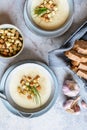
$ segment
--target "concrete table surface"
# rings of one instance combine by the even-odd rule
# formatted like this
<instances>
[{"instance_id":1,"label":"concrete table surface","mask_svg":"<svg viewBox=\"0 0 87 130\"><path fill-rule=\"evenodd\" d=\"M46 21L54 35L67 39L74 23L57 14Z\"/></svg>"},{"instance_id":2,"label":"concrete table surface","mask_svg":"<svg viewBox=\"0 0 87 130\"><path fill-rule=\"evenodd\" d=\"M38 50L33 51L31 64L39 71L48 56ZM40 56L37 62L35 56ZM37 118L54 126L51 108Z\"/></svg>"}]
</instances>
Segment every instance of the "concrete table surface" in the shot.
<instances>
[{"instance_id":1,"label":"concrete table surface","mask_svg":"<svg viewBox=\"0 0 87 130\"><path fill-rule=\"evenodd\" d=\"M75 6L74 16L74 20L72 25L70 29L63 35L61 37L53 38L43 38L36 35L29 31L24 22L23 15L23 9L25 0L0 0L0 24L6 23L10 23L15 25L19 28L20 28L23 33L24 37L25 48L24 49L22 53L12 61L7 62L9 63L4 63L0 61L0 78L1 78L5 70L8 66L9 64L14 63L21 60L26 59L34 59L42 61L48 62L48 51L50 51L56 48L59 48L73 33L83 22L87 20L87 0L74 0ZM85 111L78 115L72 115L65 112L61 109L60 101L58 99L55 104L48 112L41 116L36 118L30 119L23 119L14 115L7 110L3 104L1 100L0 101L0 130L87 130L87 112Z\"/></svg>"}]
</instances>

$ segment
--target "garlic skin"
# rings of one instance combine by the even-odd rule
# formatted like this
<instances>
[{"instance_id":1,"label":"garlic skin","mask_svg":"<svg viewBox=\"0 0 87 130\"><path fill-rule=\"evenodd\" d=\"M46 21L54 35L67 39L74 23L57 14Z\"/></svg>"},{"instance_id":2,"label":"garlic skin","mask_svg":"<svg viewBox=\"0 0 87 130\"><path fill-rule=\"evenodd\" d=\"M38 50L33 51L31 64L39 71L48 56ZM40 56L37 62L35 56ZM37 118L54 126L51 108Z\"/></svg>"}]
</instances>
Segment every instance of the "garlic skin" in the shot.
<instances>
[{"instance_id":1,"label":"garlic skin","mask_svg":"<svg viewBox=\"0 0 87 130\"><path fill-rule=\"evenodd\" d=\"M70 100L66 100L68 101L64 102L63 106L65 110L68 109L70 109L71 105L73 101L72 99Z\"/></svg>"},{"instance_id":2,"label":"garlic skin","mask_svg":"<svg viewBox=\"0 0 87 130\"><path fill-rule=\"evenodd\" d=\"M70 113L79 114L80 111L80 108L77 102L75 102L75 100L72 99L65 101L65 103L63 104L63 106L65 110ZM76 99L77 100L77 99Z\"/></svg>"},{"instance_id":3,"label":"garlic skin","mask_svg":"<svg viewBox=\"0 0 87 130\"><path fill-rule=\"evenodd\" d=\"M64 82L63 89L62 88L64 95L65 95L69 97L74 97L78 95L80 91L80 89L78 85L75 81L69 80L67 80Z\"/></svg>"},{"instance_id":4,"label":"garlic skin","mask_svg":"<svg viewBox=\"0 0 87 130\"><path fill-rule=\"evenodd\" d=\"M87 109L87 104L83 99L81 102L82 107L85 109Z\"/></svg>"}]
</instances>

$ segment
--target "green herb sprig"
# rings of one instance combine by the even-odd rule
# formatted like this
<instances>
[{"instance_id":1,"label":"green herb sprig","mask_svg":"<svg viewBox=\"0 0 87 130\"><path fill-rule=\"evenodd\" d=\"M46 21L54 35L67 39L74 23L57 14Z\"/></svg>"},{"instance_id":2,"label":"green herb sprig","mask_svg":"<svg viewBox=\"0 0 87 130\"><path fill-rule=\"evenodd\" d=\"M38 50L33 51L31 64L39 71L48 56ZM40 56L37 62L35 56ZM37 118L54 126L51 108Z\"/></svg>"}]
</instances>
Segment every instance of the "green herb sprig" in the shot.
<instances>
[{"instance_id":1,"label":"green herb sprig","mask_svg":"<svg viewBox=\"0 0 87 130\"><path fill-rule=\"evenodd\" d=\"M28 85L26 85L28 88L34 95L35 100L37 104L40 103L41 105L41 97L37 89L35 88L37 87L32 86L32 87Z\"/></svg>"},{"instance_id":2,"label":"green herb sprig","mask_svg":"<svg viewBox=\"0 0 87 130\"><path fill-rule=\"evenodd\" d=\"M47 12L45 11L49 10L45 7L36 7L34 11L34 13L38 15L42 15L43 14Z\"/></svg>"}]
</instances>

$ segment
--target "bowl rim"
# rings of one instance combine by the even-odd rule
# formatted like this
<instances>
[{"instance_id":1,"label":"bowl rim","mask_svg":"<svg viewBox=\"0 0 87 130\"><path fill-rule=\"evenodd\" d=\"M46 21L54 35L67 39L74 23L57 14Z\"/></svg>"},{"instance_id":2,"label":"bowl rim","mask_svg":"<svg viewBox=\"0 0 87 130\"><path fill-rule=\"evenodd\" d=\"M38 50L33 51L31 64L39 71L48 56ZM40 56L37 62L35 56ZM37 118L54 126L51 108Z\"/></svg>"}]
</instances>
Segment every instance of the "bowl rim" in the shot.
<instances>
[{"instance_id":1,"label":"bowl rim","mask_svg":"<svg viewBox=\"0 0 87 130\"><path fill-rule=\"evenodd\" d=\"M24 37L22 32L19 28L14 25L10 24L1 24L0 26L0 30L1 29L9 28L7 29L11 28L15 29L19 32L23 39L22 46L18 53L10 57L5 57L1 55L0 54L0 58L5 59L10 59L14 58L20 54L23 50L24 46Z\"/></svg>"}]
</instances>

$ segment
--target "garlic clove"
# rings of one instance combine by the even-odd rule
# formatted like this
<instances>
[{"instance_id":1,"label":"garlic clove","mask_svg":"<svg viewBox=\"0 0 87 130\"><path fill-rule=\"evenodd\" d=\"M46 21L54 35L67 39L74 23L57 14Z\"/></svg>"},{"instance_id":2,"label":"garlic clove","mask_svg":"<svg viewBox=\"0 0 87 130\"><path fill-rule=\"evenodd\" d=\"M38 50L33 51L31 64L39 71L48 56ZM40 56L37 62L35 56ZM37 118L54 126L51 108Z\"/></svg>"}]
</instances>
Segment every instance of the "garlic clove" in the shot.
<instances>
[{"instance_id":1,"label":"garlic clove","mask_svg":"<svg viewBox=\"0 0 87 130\"><path fill-rule=\"evenodd\" d=\"M73 100L68 100L64 102L63 107L66 109L70 109L70 107L72 103Z\"/></svg>"},{"instance_id":2,"label":"garlic clove","mask_svg":"<svg viewBox=\"0 0 87 130\"><path fill-rule=\"evenodd\" d=\"M68 100L64 102L63 106L66 111L70 113L75 113L76 114L80 112L80 106L78 104L79 96L78 98L74 100L72 99Z\"/></svg>"},{"instance_id":3,"label":"garlic clove","mask_svg":"<svg viewBox=\"0 0 87 130\"><path fill-rule=\"evenodd\" d=\"M71 109L67 109L66 111L70 113L74 113L75 112Z\"/></svg>"},{"instance_id":4,"label":"garlic clove","mask_svg":"<svg viewBox=\"0 0 87 130\"><path fill-rule=\"evenodd\" d=\"M82 107L85 109L87 109L87 104L83 99L81 102Z\"/></svg>"},{"instance_id":5,"label":"garlic clove","mask_svg":"<svg viewBox=\"0 0 87 130\"><path fill-rule=\"evenodd\" d=\"M78 95L80 91L80 89L78 85L77 86L77 82L76 84L75 82L70 80L66 80L63 86L63 90L62 88L64 95L71 97L74 97Z\"/></svg>"}]
</instances>

